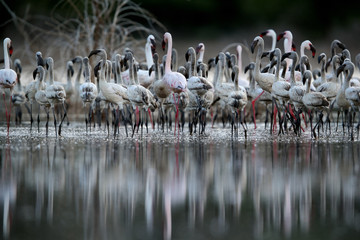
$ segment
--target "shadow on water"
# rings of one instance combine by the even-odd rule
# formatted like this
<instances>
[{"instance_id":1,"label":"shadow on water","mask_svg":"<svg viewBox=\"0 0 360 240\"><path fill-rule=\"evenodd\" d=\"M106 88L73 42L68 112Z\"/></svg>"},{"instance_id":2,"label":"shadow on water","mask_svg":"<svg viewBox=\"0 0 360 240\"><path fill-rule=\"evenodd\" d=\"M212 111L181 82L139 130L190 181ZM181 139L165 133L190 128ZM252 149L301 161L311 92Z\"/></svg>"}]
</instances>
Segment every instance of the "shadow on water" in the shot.
<instances>
[{"instance_id":1,"label":"shadow on water","mask_svg":"<svg viewBox=\"0 0 360 240\"><path fill-rule=\"evenodd\" d=\"M110 139L95 136L105 134L101 131L90 136L55 138L47 138L41 135L5 137L0 137L1 147L0 205L2 210L2 237L6 239L143 239L237 239L241 236L245 239L289 239L293 238L320 239L357 239L360 235L360 217L359 162L360 150L358 142L333 141L292 141L271 139L266 136L250 137L246 140L235 138L222 138L220 131L214 135L189 137L181 134L175 138L172 133L154 132L151 137Z\"/></svg>"}]
</instances>

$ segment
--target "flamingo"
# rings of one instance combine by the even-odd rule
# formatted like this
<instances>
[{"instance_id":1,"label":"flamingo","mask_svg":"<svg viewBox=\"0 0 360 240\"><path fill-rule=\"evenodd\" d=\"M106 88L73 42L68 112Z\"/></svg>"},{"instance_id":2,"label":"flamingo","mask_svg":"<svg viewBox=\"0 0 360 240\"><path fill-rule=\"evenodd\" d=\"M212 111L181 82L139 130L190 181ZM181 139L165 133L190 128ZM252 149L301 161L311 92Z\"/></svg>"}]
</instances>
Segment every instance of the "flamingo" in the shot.
<instances>
[{"instance_id":1,"label":"flamingo","mask_svg":"<svg viewBox=\"0 0 360 240\"><path fill-rule=\"evenodd\" d=\"M360 112L360 87L356 87L350 86L350 80L352 77L355 69L355 65L350 61L346 61L339 67L337 71L337 75L338 75L343 71L347 71L342 87L342 93L345 88L344 94L346 99L351 107L351 109L355 114L357 110L359 112ZM350 113L349 122L351 125L351 138L353 141L353 127L351 119L351 115ZM358 134L359 134L360 119L360 114L359 114L359 118L357 126L356 126Z\"/></svg>"},{"instance_id":2,"label":"flamingo","mask_svg":"<svg viewBox=\"0 0 360 240\"><path fill-rule=\"evenodd\" d=\"M66 93L64 88L61 84L57 83L54 83L54 72L53 67L54 63L52 58L48 56L46 63L48 67L49 75L50 76L49 80L49 84L47 84L45 89L46 97L47 97L53 111L54 123L56 136L57 138L57 133L60 137L61 136L61 132L62 124L67 115L67 111L65 105ZM60 122L58 133L57 130L57 122L55 114L55 104L59 104L57 103L61 103L64 111L64 114Z\"/></svg>"},{"instance_id":3,"label":"flamingo","mask_svg":"<svg viewBox=\"0 0 360 240\"><path fill-rule=\"evenodd\" d=\"M286 81L282 78L279 76L280 72L280 66L281 62L284 58L285 57L281 58L281 51L279 48L275 48L275 50L271 52L270 57L271 61L275 55L277 62L277 63L275 75L275 79L273 83L272 88L271 94L273 98L273 101L276 105L276 99L280 104L280 106L284 108L284 113L283 118L286 118L286 104L289 99L289 95L290 83ZM280 133L282 129L282 121L287 120L281 118L280 111L278 112L279 118L279 126L280 124L279 133ZM294 65L295 65L293 62L292 69L295 69ZM277 107L279 110L278 106Z\"/></svg>"},{"instance_id":4,"label":"flamingo","mask_svg":"<svg viewBox=\"0 0 360 240\"><path fill-rule=\"evenodd\" d=\"M187 82L185 76L177 72L173 72L171 69L172 46L172 37L170 33L167 32L164 34L162 46L164 51L167 42L167 52L165 66L165 70L164 75L162 80L167 84L169 89L173 92L175 92L180 93L180 92L185 90L187 86Z\"/></svg>"},{"instance_id":5,"label":"flamingo","mask_svg":"<svg viewBox=\"0 0 360 240\"><path fill-rule=\"evenodd\" d=\"M43 106L47 115L46 130L46 136L48 136L48 128L49 114L49 110L51 106L51 105L48 98L46 96L46 90L45 92L46 85L44 81L45 71L45 69L40 65L39 65L34 73L34 74L38 76L38 80L39 84L37 86L37 90L35 94L35 99L37 103L41 106Z\"/></svg>"},{"instance_id":6,"label":"flamingo","mask_svg":"<svg viewBox=\"0 0 360 240\"><path fill-rule=\"evenodd\" d=\"M268 121L268 105L272 102L272 98L270 93L269 92L265 92L262 88L256 85L256 80L255 82L254 75L255 63L251 62L248 66L246 66L244 70L245 74L248 70L249 72L249 80L250 78L249 85L248 95L252 100L252 107L253 111L254 127L256 130L256 122L255 117L256 119L255 112L255 99L265 103L266 107L265 129Z\"/></svg>"},{"instance_id":7,"label":"flamingo","mask_svg":"<svg viewBox=\"0 0 360 240\"><path fill-rule=\"evenodd\" d=\"M146 65L147 65L149 69L153 64L152 56L156 49L156 45L155 38L152 34L147 37L146 45L145 43L145 49ZM155 75L153 74L149 74L148 70L144 70L141 69L137 70L137 74L139 82L143 87L148 88L155 79ZM126 71L122 72L121 73L123 80L127 86L131 84L130 74L130 70L128 68Z\"/></svg>"},{"instance_id":8,"label":"flamingo","mask_svg":"<svg viewBox=\"0 0 360 240\"><path fill-rule=\"evenodd\" d=\"M318 57L318 61L319 65L321 63L320 73L320 77L317 77L313 82L314 87L318 87L322 84L326 82L327 82L326 77L325 71L326 59L326 54L324 53L320 53Z\"/></svg>"},{"instance_id":9,"label":"flamingo","mask_svg":"<svg viewBox=\"0 0 360 240\"><path fill-rule=\"evenodd\" d=\"M329 101L331 101L335 99L338 92L340 88L340 84L336 82L330 81L332 82L324 80L326 81L324 82L317 87L316 90L317 92L321 92ZM332 60L334 66L338 62L340 58L338 56L334 56ZM326 79L325 74L325 67L322 67L321 77L322 79ZM323 59L320 61L322 61L322 65L324 65L326 61L326 55L324 54L322 54Z\"/></svg>"},{"instance_id":10,"label":"flamingo","mask_svg":"<svg viewBox=\"0 0 360 240\"><path fill-rule=\"evenodd\" d=\"M249 89L249 82L246 78L246 77L243 73L242 68L243 70L242 63L242 47L241 45L237 45L236 47L237 55L237 66L239 70L238 77L238 81L239 85L245 88L245 89Z\"/></svg>"},{"instance_id":11,"label":"flamingo","mask_svg":"<svg viewBox=\"0 0 360 240\"><path fill-rule=\"evenodd\" d=\"M310 92L310 87L312 79L312 72L309 70L305 70L305 71L303 75L303 83L307 82L306 83L306 90L304 95L302 99L303 103L308 110L309 111L311 127L311 131L316 139L316 135L315 130L317 126L321 123L322 123L322 112L324 109L328 109L329 105L330 105L328 100L327 99L322 93L318 92ZM319 119L314 128L312 128L312 111L314 110L320 112L319 115Z\"/></svg>"},{"instance_id":12,"label":"flamingo","mask_svg":"<svg viewBox=\"0 0 360 240\"><path fill-rule=\"evenodd\" d=\"M79 92L77 91L79 88L81 84L81 76L83 73L83 69L82 71L83 65L83 58L81 56L77 56L70 61L74 62L72 63L78 65L78 69L77 73L75 77L75 81L74 85L75 93L74 100L76 100L77 101L79 97Z\"/></svg>"},{"instance_id":13,"label":"flamingo","mask_svg":"<svg viewBox=\"0 0 360 240\"><path fill-rule=\"evenodd\" d=\"M162 46L163 50L165 50L166 44L167 42L167 51L165 65L165 69L164 74L162 79L165 83L167 88L174 94L175 93L180 93L186 90L187 86L187 82L185 76L177 72L173 72L171 69L172 45L172 35L168 32L166 32L163 37ZM178 108L176 105L177 111L176 117L178 114ZM175 119L175 122L177 122L177 119Z\"/></svg>"},{"instance_id":14,"label":"flamingo","mask_svg":"<svg viewBox=\"0 0 360 240\"><path fill-rule=\"evenodd\" d=\"M306 89L306 88L303 84L299 85L297 83L295 80L295 71L294 66L291 67L290 84L291 86L289 90L289 96L290 100L294 107L295 111L297 115L295 119L297 122L296 129L296 133L300 134L300 129L301 123L300 114L305 107L302 101L302 99L305 93ZM283 54L283 57L292 58L293 62L293 63L297 63L298 56L296 52L292 51L292 52ZM301 67L303 71L301 72L305 72L304 64L308 63L308 58L305 54L301 59L300 67Z\"/></svg>"},{"instance_id":15,"label":"flamingo","mask_svg":"<svg viewBox=\"0 0 360 240\"><path fill-rule=\"evenodd\" d=\"M15 116L15 120L16 124L21 124L22 116L21 106L24 105L25 105L26 108L28 108L25 104L26 100L25 93L22 87L21 80L21 74L22 70L21 63L20 59L15 59L14 61L14 65L17 76L17 83L14 89L14 91L12 95L12 103L15 107L15 112L16 110Z\"/></svg>"},{"instance_id":16,"label":"flamingo","mask_svg":"<svg viewBox=\"0 0 360 240\"><path fill-rule=\"evenodd\" d=\"M206 131L205 130L206 122L206 116L207 110L212 102L213 96L213 89L214 87L212 83L204 76L206 72L206 68L207 68L206 64L201 61L196 61L196 50L190 46L187 51L185 56L189 67L188 72L187 87L195 96L196 101L199 108L197 110L200 114L199 118L202 126L202 132ZM195 69L196 63L199 72L200 73L196 74ZM189 120L196 125L195 119ZM197 114L192 114L195 118ZM190 93L188 97L192 97Z\"/></svg>"},{"instance_id":17,"label":"flamingo","mask_svg":"<svg viewBox=\"0 0 360 240\"><path fill-rule=\"evenodd\" d=\"M139 84L139 81L138 81L136 68L134 68L134 62L133 55L131 52L127 52L125 56L125 60L129 61L129 65L130 79L131 84L127 88L127 96L133 108L133 110L139 111L139 116L139 121L135 122L132 135L133 137L136 127L139 129L140 122L142 122L141 115L141 111L138 110L140 109L144 109L146 114L150 106L150 98L154 97L152 96L151 92L147 91L146 88ZM150 96L148 95L151 94Z\"/></svg>"},{"instance_id":18,"label":"flamingo","mask_svg":"<svg viewBox=\"0 0 360 240\"><path fill-rule=\"evenodd\" d=\"M112 103L117 106L117 109L115 123L114 138L118 129L119 121L119 111L121 111L122 117L125 127L126 134L128 137L126 121L124 111L124 104L128 103L129 99L127 93L127 88L122 85L114 83L108 83L105 79L105 71L106 71L105 67L107 56L107 52L103 49L98 49L90 52L89 57L94 56L92 55L97 55L101 57L101 61L100 68L101 68L99 80L100 89L103 95L107 101Z\"/></svg>"},{"instance_id":19,"label":"flamingo","mask_svg":"<svg viewBox=\"0 0 360 240\"><path fill-rule=\"evenodd\" d=\"M87 104L89 104L89 112L87 117L85 113L86 132L88 129L88 124L89 122L91 128L91 120L92 106L98 94L98 90L95 84L90 81L90 71L89 58L85 56L82 60L83 62L84 74L85 82L80 85L79 86L79 94L83 104L83 107L86 107Z\"/></svg>"},{"instance_id":20,"label":"flamingo","mask_svg":"<svg viewBox=\"0 0 360 240\"><path fill-rule=\"evenodd\" d=\"M277 36L277 41L280 41L280 39L284 38L284 53L290 52L294 50L293 47L293 36L291 31L287 30L281 33ZM292 60L290 59L286 59L287 65L286 73L288 71L289 67L292 63Z\"/></svg>"},{"instance_id":21,"label":"flamingo","mask_svg":"<svg viewBox=\"0 0 360 240\"><path fill-rule=\"evenodd\" d=\"M25 90L25 95L26 99L30 104L30 133L32 130L33 119L32 114L32 107L34 102L36 102L35 95L38 89L38 86L40 83L39 79L35 80L36 74L36 68L35 71L33 73L33 79L36 81L32 81L26 85ZM45 65L41 55L41 52L37 52L36 54L37 66L41 66L44 67ZM44 84L46 85L45 81Z\"/></svg>"},{"instance_id":22,"label":"flamingo","mask_svg":"<svg viewBox=\"0 0 360 240\"><path fill-rule=\"evenodd\" d=\"M16 72L10 68L10 57L12 54L13 50L10 38L5 38L3 42L4 56L4 69L0 69L0 92L2 92L3 97L5 106L5 110L7 123L7 133L9 134L10 121L11 111L11 101L13 89L16 84L17 76ZM6 104L5 95L5 89L9 89L10 91L10 111L8 112Z\"/></svg>"},{"instance_id":23,"label":"flamingo","mask_svg":"<svg viewBox=\"0 0 360 240\"><path fill-rule=\"evenodd\" d=\"M71 100L72 97L74 92L74 87L72 83L72 77L74 73L73 64L73 62L72 61L68 61L66 66L67 76L67 82L66 84L62 84L65 90L66 94L66 102L65 100L66 110L68 111L71 105L70 105L72 101ZM71 124L70 123L68 117L67 118L67 125Z\"/></svg>"},{"instance_id":24,"label":"flamingo","mask_svg":"<svg viewBox=\"0 0 360 240\"><path fill-rule=\"evenodd\" d=\"M238 116L238 112L242 113L247 103L247 94L246 90L243 86L239 86L238 78L239 70L238 66L233 66L234 89L234 90L229 93L228 97L227 102L230 107L232 114L232 133L234 126L236 129L236 125L234 125L234 119L235 119L234 115ZM245 137L246 139L247 135L247 130L244 125L242 118L240 114L240 121L244 131Z\"/></svg>"}]
</instances>

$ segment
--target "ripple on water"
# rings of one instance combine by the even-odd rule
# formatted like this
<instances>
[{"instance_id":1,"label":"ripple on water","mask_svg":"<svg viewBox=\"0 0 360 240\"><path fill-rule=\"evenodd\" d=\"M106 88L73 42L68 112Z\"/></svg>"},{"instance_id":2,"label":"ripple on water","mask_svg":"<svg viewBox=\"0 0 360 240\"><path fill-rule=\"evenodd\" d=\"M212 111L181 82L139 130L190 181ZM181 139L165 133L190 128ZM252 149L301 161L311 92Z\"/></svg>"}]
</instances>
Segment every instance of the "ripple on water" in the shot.
<instances>
[{"instance_id":1,"label":"ripple on water","mask_svg":"<svg viewBox=\"0 0 360 240\"><path fill-rule=\"evenodd\" d=\"M248 129L246 139L242 128L239 128L237 132L232 135L230 127L223 128L221 124L216 125L212 128L207 128L205 134L201 134L195 133L191 136L186 128L183 132L174 132L175 129L162 131L157 129L149 129L147 134L145 127L143 133L137 132L131 138L131 130L129 129L129 137L126 136L124 127L120 127L120 133L114 138L111 130L109 137L105 129L93 128L87 132L86 131L83 124L79 123L73 123L69 126L63 127L62 133L62 137L55 137L54 127L49 127L49 133L46 137L45 127L41 127L39 133L35 127L30 133L29 126L25 124L19 127L11 127L9 137L7 137L6 125L0 126L0 142L5 143L8 141L12 143L16 142L20 143L29 142L33 143L46 144L57 141L72 141L73 144L84 144L90 141L96 143L107 141L116 143L133 142L135 141L139 143L148 142L165 144L168 143L195 143L199 142L203 143L222 144L232 142L268 142L291 143L295 142L302 143L312 142L327 143L331 143L352 142L347 132L340 131L328 133L321 132L316 140L311 135L309 128L302 132L300 136L295 135L292 131L279 135L275 129L272 135L268 129L264 129L264 124L259 124L255 131L253 124L248 124ZM359 142L356 132L354 142Z\"/></svg>"}]
</instances>

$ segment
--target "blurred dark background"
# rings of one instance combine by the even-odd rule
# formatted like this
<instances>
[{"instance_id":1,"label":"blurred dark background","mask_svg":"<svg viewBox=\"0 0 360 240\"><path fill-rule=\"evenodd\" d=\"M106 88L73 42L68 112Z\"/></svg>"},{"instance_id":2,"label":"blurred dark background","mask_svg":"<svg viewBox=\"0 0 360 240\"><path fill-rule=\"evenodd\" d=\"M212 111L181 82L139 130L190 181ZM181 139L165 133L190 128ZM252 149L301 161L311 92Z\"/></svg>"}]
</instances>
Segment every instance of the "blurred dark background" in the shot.
<instances>
[{"instance_id":1,"label":"blurred dark background","mask_svg":"<svg viewBox=\"0 0 360 240\"><path fill-rule=\"evenodd\" d=\"M163 23L167 30L177 37L186 45L209 41L214 47L217 40L219 45L237 41L250 41L261 32L271 27L278 33L290 29L293 33L295 43L299 46L302 40L310 39L316 47L320 45L328 51L331 41L335 38L341 40L351 50L357 51L357 45L360 40L360 2L344 0L340 1L331 0L325 1L301 0L274 0L270 1L264 0L228 0L224 1L214 0L133 0L139 5L153 14L156 19ZM25 1L15 0L5 0L9 7L21 17L28 6L30 15L48 15L55 14L53 10L56 5L56 14L62 14L66 16L67 12L59 0L29 0ZM8 36L16 39L16 30L9 21L10 15L1 4L1 38ZM222 46L214 51L221 50Z\"/></svg>"}]
</instances>

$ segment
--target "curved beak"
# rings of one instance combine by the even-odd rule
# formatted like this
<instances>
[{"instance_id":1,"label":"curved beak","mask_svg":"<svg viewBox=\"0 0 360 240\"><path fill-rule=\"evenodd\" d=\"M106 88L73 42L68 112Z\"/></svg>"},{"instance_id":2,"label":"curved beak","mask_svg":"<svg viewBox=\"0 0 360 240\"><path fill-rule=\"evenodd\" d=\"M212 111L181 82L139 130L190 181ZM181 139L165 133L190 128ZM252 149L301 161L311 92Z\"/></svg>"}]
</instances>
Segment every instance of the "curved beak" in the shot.
<instances>
[{"instance_id":1,"label":"curved beak","mask_svg":"<svg viewBox=\"0 0 360 240\"><path fill-rule=\"evenodd\" d=\"M336 75L338 77L340 73L344 70L345 65L341 65L337 68Z\"/></svg>"},{"instance_id":2,"label":"curved beak","mask_svg":"<svg viewBox=\"0 0 360 240\"><path fill-rule=\"evenodd\" d=\"M13 49L12 45L10 45L9 50L9 56L11 57L13 53Z\"/></svg>"},{"instance_id":3,"label":"curved beak","mask_svg":"<svg viewBox=\"0 0 360 240\"><path fill-rule=\"evenodd\" d=\"M96 55L100 52L102 52L98 49L94 50L92 50L89 55L88 58L89 58L94 55Z\"/></svg>"},{"instance_id":4,"label":"curved beak","mask_svg":"<svg viewBox=\"0 0 360 240\"><path fill-rule=\"evenodd\" d=\"M277 36L277 41L281 40L284 36L285 34L285 32L281 33Z\"/></svg>"},{"instance_id":5,"label":"curved beak","mask_svg":"<svg viewBox=\"0 0 360 240\"><path fill-rule=\"evenodd\" d=\"M74 70L72 66L69 66L69 70L68 70L70 73L71 78L72 77L74 73Z\"/></svg>"},{"instance_id":6,"label":"curved beak","mask_svg":"<svg viewBox=\"0 0 360 240\"><path fill-rule=\"evenodd\" d=\"M269 31L265 31L263 32L258 36L263 37L264 37L268 32Z\"/></svg>"},{"instance_id":7,"label":"curved beak","mask_svg":"<svg viewBox=\"0 0 360 240\"><path fill-rule=\"evenodd\" d=\"M258 42L258 40L254 40L252 43L251 47L251 51L253 54L256 46L257 46Z\"/></svg>"},{"instance_id":8,"label":"curved beak","mask_svg":"<svg viewBox=\"0 0 360 240\"><path fill-rule=\"evenodd\" d=\"M321 61L325 56L322 54L318 56L318 63L322 62Z\"/></svg>"},{"instance_id":9,"label":"curved beak","mask_svg":"<svg viewBox=\"0 0 360 240\"><path fill-rule=\"evenodd\" d=\"M315 47L311 44L309 45L310 47L310 49L312 53L312 57L314 58L316 53L316 51Z\"/></svg>"},{"instance_id":10,"label":"curved beak","mask_svg":"<svg viewBox=\"0 0 360 240\"><path fill-rule=\"evenodd\" d=\"M162 47L163 51L165 51L166 43L164 39L162 41Z\"/></svg>"},{"instance_id":11,"label":"curved beak","mask_svg":"<svg viewBox=\"0 0 360 240\"><path fill-rule=\"evenodd\" d=\"M38 72L38 71L37 67L33 72L33 78L35 81L36 76Z\"/></svg>"},{"instance_id":12,"label":"curved beak","mask_svg":"<svg viewBox=\"0 0 360 240\"><path fill-rule=\"evenodd\" d=\"M281 61L282 61L286 58L288 58L291 54L291 52L286 52L288 53L284 53L282 56Z\"/></svg>"}]
</instances>

